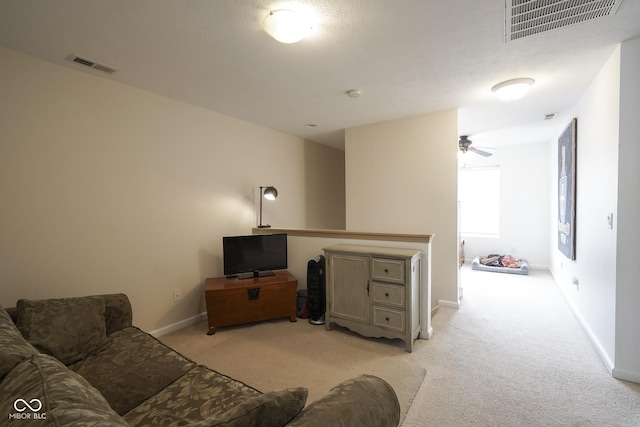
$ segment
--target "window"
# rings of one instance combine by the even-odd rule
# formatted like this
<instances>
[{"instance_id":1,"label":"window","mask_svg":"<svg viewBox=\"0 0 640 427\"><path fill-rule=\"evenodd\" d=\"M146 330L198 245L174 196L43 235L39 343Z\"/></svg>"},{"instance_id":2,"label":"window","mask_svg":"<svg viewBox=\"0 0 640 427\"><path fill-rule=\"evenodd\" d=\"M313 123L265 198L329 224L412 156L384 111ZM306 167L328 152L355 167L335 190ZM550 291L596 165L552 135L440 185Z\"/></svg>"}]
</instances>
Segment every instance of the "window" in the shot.
<instances>
[{"instance_id":1,"label":"window","mask_svg":"<svg viewBox=\"0 0 640 427\"><path fill-rule=\"evenodd\" d=\"M458 179L458 195L460 203L460 227L462 235L472 235L488 237L499 237L499 211L500 189L500 171L498 166L490 167L465 168L459 170Z\"/></svg>"}]
</instances>

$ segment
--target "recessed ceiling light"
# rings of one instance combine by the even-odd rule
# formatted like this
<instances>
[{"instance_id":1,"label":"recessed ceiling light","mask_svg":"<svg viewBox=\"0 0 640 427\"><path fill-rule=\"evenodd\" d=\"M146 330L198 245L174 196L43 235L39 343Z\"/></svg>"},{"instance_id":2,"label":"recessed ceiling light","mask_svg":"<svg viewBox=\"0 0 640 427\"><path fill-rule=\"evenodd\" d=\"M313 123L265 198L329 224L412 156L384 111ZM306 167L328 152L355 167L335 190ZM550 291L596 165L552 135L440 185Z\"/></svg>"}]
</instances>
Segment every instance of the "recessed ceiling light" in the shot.
<instances>
[{"instance_id":1,"label":"recessed ceiling light","mask_svg":"<svg viewBox=\"0 0 640 427\"><path fill-rule=\"evenodd\" d=\"M314 128L318 125L315 123L309 123L305 125L307 128Z\"/></svg>"},{"instance_id":2,"label":"recessed ceiling light","mask_svg":"<svg viewBox=\"0 0 640 427\"><path fill-rule=\"evenodd\" d=\"M357 98L361 96L362 92L359 90L349 90L345 93L351 98Z\"/></svg>"},{"instance_id":3,"label":"recessed ceiling light","mask_svg":"<svg viewBox=\"0 0 640 427\"><path fill-rule=\"evenodd\" d=\"M306 14L287 9L282 9L269 12L263 23L264 30L272 37L279 42L289 44L295 43L306 37L312 30L312 22Z\"/></svg>"},{"instance_id":4,"label":"recessed ceiling light","mask_svg":"<svg viewBox=\"0 0 640 427\"><path fill-rule=\"evenodd\" d=\"M497 84L490 89L502 100L508 101L518 99L525 95L535 81L530 78L518 78L509 80Z\"/></svg>"}]
</instances>

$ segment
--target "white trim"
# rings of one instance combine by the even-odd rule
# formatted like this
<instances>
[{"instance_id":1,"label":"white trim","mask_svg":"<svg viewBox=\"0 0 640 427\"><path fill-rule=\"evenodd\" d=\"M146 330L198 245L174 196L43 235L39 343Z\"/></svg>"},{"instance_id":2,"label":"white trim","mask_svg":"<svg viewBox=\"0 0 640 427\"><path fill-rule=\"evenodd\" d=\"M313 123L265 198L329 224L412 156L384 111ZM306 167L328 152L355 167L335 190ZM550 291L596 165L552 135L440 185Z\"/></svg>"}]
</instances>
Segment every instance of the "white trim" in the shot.
<instances>
[{"instance_id":1,"label":"white trim","mask_svg":"<svg viewBox=\"0 0 640 427\"><path fill-rule=\"evenodd\" d=\"M618 379L632 382L636 383L640 383L640 374L615 368L613 368L612 375L614 378Z\"/></svg>"},{"instance_id":2,"label":"white trim","mask_svg":"<svg viewBox=\"0 0 640 427\"><path fill-rule=\"evenodd\" d=\"M580 324L595 347L604 363L610 374L615 377L614 372L614 364L613 362L595 334L591 329L577 308L572 302L566 293L563 287L559 285L556 280L556 285L559 289L565 300L569 305ZM555 277L552 271L552 276L555 282ZM625 371L618 371L622 375Z\"/></svg>"},{"instance_id":3,"label":"white trim","mask_svg":"<svg viewBox=\"0 0 640 427\"><path fill-rule=\"evenodd\" d=\"M207 319L207 314L208 313L204 312L197 315L163 327L156 330L150 331L149 334L157 338L170 333L184 328L190 325L198 322Z\"/></svg>"},{"instance_id":4,"label":"white trim","mask_svg":"<svg viewBox=\"0 0 640 427\"><path fill-rule=\"evenodd\" d=\"M535 264L537 265L529 264L530 271L531 270L533 269L538 270L542 270L550 272L550 269L548 265L541 265Z\"/></svg>"},{"instance_id":5,"label":"white trim","mask_svg":"<svg viewBox=\"0 0 640 427\"><path fill-rule=\"evenodd\" d=\"M428 340L431 339L433 332L433 328L429 326L428 330L421 330L419 336L420 339Z\"/></svg>"},{"instance_id":6,"label":"white trim","mask_svg":"<svg viewBox=\"0 0 640 427\"><path fill-rule=\"evenodd\" d=\"M450 308L459 309L460 307L460 303L441 299L439 300L438 301L438 306L441 307L446 307Z\"/></svg>"},{"instance_id":7,"label":"white trim","mask_svg":"<svg viewBox=\"0 0 640 427\"><path fill-rule=\"evenodd\" d=\"M551 270L548 265L540 264L533 264L529 263L529 269L532 270L542 270L547 271L551 273ZM465 260L463 264L463 265L467 265L472 266L474 257L476 256L470 257L465 256Z\"/></svg>"}]
</instances>

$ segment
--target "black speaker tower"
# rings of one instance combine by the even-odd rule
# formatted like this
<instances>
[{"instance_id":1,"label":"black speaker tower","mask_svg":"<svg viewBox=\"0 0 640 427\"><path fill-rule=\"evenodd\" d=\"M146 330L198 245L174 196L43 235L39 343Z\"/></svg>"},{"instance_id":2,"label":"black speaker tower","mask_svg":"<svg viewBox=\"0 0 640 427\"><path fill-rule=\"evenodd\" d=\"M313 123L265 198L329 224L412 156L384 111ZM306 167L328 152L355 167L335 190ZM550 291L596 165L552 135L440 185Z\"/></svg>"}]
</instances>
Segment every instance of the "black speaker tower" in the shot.
<instances>
[{"instance_id":1,"label":"black speaker tower","mask_svg":"<svg viewBox=\"0 0 640 427\"><path fill-rule=\"evenodd\" d=\"M325 284L325 257L321 255L316 258L308 262L307 271L307 283L309 310L309 322L312 324L320 325L325 323L326 297Z\"/></svg>"}]
</instances>

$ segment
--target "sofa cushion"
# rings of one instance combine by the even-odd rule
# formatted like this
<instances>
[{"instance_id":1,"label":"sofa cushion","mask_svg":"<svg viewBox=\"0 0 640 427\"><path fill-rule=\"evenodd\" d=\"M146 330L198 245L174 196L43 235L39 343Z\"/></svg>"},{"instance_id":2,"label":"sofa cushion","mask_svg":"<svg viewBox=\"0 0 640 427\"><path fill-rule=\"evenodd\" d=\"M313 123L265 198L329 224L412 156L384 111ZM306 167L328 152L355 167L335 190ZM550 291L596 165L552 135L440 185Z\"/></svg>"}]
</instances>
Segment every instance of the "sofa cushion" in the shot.
<instances>
[{"instance_id":1,"label":"sofa cushion","mask_svg":"<svg viewBox=\"0 0 640 427\"><path fill-rule=\"evenodd\" d=\"M37 354L22 362L9 372L0 386L0 412L7 423L2 425L23 427L32 425L40 427L49 426L127 426L126 422L112 410L97 390L91 386L80 376L72 372L53 357L43 354Z\"/></svg>"},{"instance_id":2,"label":"sofa cushion","mask_svg":"<svg viewBox=\"0 0 640 427\"><path fill-rule=\"evenodd\" d=\"M313 402L297 415L288 425L291 427L330 426L345 425L345 420L358 421L358 425L372 425L390 427L397 427L400 421L400 406L395 392L391 386L381 378L370 375L364 375L349 379L332 388L328 394Z\"/></svg>"},{"instance_id":3,"label":"sofa cushion","mask_svg":"<svg viewBox=\"0 0 640 427\"><path fill-rule=\"evenodd\" d=\"M300 387L269 392L259 396L254 397L244 401L225 413L218 416L211 420L206 420L196 424L191 424L190 427L242 427L247 426L270 427L280 427L285 425L304 408L308 394L308 389Z\"/></svg>"},{"instance_id":4,"label":"sofa cushion","mask_svg":"<svg viewBox=\"0 0 640 427\"><path fill-rule=\"evenodd\" d=\"M212 427L225 426L229 427L260 426L283 426L304 408L308 393L307 388L296 388L274 391L263 394L242 383L203 366L197 366L168 387L124 415L124 419L132 426L162 425L166 427L187 426L192 427Z\"/></svg>"},{"instance_id":5,"label":"sofa cushion","mask_svg":"<svg viewBox=\"0 0 640 427\"><path fill-rule=\"evenodd\" d=\"M88 355L104 348L107 343L105 324L105 308L104 299L97 297L79 297L71 298L36 300L28 300L22 299L17 302L17 326L24 337L40 351L54 356L64 364L68 365L82 359Z\"/></svg>"},{"instance_id":6,"label":"sofa cushion","mask_svg":"<svg viewBox=\"0 0 640 427\"><path fill-rule=\"evenodd\" d=\"M82 376L91 384L99 390L115 411L122 415L160 391L197 365L163 344L157 339L135 327L129 327L113 333L108 338L108 346L102 351L91 355L75 364L68 367Z\"/></svg>"},{"instance_id":7,"label":"sofa cushion","mask_svg":"<svg viewBox=\"0 0 640 427\"><path fill-rule=\"evenodd\" d=\"M30 343L26 341L19 331L11 318L5 309L0 306L0 380L12 369L20 362L30 357L38 352Z\"/></svg>"},{"instance_id":8,"label":"sofa cushion","mask_svg":"<svg viewBox=\"0 0 640 427\"><path fill-rule=\"evenodd\" d=\"M258 391L238 381L199 365L158 393L125 414L124 419L133 426L160 425L165 426L182 425L211 419L232 409L240 402L261 395Z\"/></svg>"}]
</instances>

